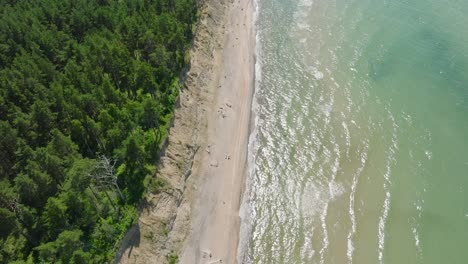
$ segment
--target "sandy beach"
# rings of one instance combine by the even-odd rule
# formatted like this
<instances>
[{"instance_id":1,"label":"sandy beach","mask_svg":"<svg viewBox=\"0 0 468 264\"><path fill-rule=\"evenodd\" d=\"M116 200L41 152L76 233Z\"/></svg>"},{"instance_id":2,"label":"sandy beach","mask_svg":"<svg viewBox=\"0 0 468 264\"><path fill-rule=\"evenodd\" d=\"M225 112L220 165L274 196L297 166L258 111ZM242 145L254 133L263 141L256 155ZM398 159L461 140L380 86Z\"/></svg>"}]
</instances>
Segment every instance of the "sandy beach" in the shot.
<instances>
[{"instance_id":1,"label":"sandy beach","mask_svg":"<svg viewBox=\"0 0 468 264\"><path fill-rule=\"evenodd\" d=\"M221 57L216 59L219 63L219 77L216 94L214 98L212 111L208 112L207 141L202 153L201 162L196 172L199 176L199 181L196 185L195 197L192 214L192 231L187 241L182 254L180 263L236 263L240 223L239 210L246 171L247 146L248 142L250 117L254 78L254 51L255 39L253 29L253 0L240 0L228 5L224 36L224 48Z\"/></svg>"}]
</instances>

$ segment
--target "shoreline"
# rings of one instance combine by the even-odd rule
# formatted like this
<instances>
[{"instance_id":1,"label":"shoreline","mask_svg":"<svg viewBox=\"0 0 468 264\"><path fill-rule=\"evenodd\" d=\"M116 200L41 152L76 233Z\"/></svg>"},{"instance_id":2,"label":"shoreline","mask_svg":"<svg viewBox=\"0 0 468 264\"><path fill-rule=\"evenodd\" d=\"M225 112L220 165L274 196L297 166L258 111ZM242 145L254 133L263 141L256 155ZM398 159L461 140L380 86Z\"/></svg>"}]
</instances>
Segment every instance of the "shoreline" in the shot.
<instances>
[{"instance_id":1,"label":"shoreline","mask_svg":"<svg viewBox=\"0 0 468 264\"><path fill-rule=\"evenodd\" d=\"M219 77L216 85L217 89L213 104L214 108L208 113L208 119L206 135L207 141L199 158L199 163L195 172L199 178L195 185L195 198L192 205L192 229L181 256L180 263L237 263L241 219L239 214L241 203L245 189L245 182L248 168L247 159L248 143L251 130L251 110L254 91L255 53L254 16L254 2L247 0L228 3L226 18L224 25L224 41L222 53L214 60L221 64L215 66Z\"/></svg>"}]
</instances>

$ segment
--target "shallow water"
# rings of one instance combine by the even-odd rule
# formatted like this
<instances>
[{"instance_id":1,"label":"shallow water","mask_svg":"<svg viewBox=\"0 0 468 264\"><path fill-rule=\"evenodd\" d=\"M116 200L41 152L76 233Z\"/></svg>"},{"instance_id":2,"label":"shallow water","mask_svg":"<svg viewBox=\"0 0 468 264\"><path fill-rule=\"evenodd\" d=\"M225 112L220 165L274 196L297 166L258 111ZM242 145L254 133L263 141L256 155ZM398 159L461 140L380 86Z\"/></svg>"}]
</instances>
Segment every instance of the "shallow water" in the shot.
<instances>
[{"instance_id":1,"label":"shallow water","mask_svg":"<svg viewBox=\"0 0 468 264\"><path fill-rule=\"evenodd\" d=\"M254 108L255 128L250 141L250 173L242 211L243 220L240 258L246 263L468 263L468 81L468 2L456 0L337 0L333 1L319 0L257 0L257 78Z\"/></svg>"}]
</instances>

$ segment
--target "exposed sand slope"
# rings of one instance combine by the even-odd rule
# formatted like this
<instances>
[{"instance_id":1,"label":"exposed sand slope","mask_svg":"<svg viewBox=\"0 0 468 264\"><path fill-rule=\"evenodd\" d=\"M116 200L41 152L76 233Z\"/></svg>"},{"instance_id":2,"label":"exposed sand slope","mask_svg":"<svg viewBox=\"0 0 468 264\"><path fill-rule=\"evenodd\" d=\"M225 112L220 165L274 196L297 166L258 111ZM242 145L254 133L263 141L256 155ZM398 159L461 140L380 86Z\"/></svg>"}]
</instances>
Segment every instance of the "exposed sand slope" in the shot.
<instances>
[{"instance_id":1,"label":"exposed sand slope","mask_svg":"<svg viewBox=\"0 0 468 264\"><path fill-rule=\"evenodd\" d=\"M201 164L204 151L206 147L208 116L217 109L216 101L220 76L220 65L222 65L222 54L224 39L224 25L226 21L226 13L227 1L207 0L203 5L201 12L201 17L191 53L191 65L185 81L185 86L181 92L179 105L176 110L173 126L170 130L167 147L162 156L159 166L159 171L156 176L167 180L169 186L162 192L158 194L148 194L140 209L139 222L126 234L115 260L116 263L168 263L168 254L179 254L183 244L190 230L190 221L194 182L198 182L199 173L194 173Z\"/></svg>"}]
</instances>

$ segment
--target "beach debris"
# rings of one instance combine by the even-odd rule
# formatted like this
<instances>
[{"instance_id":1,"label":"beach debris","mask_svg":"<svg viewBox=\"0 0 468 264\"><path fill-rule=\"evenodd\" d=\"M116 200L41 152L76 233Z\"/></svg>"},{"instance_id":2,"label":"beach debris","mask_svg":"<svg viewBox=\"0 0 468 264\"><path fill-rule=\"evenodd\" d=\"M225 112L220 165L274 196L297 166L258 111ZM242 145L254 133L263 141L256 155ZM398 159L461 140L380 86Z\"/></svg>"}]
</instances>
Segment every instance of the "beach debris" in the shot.
<instances>
[{"instance_id":1,"label":"beach debris","mask_svg":"<svg viewBox=\"0 0 468 264\"><path fill-rule=\"evenodd\" d=\"M221 107L220 107L217 112L218 112L218 115L219 113L222 117L223 118L227 117L227 116L224 112L223 108Z\"/></svg>"},{"instance_id":2,"label":"beach debris","mask_svg":"<svg viewBox=\"0 0 468 264\"><path fill-rule=\"evenodd\" d=\"M218 167L219 166L217 161L215 160L213 160L210 164L211 167Z\"/></svg>"},{"instance_id":3,"label":"beach debris","mask_svg":"<svg viewBox=\"0 0 468 264\"><path fill-rule=\"evenodd\" d=\"M211 251L209 250L202 250L201 252L202 258L209 258L207 257L211 258L212 256Z\"/></svg>"},{"instance_id":4,"label":"beach debris","mask_svg":"<svg viewBox=\"0 0 468 264\"><path fill-rule=\"evenodd\" d=\"M228 102L226 102L226 106L230 108L232 108L232 104Z\"/></svg>"},{"instance_id":5,"label":"beach debris","mask_svg":"<svg viewBox=\"0 0 468 264\"><path fill-rule=\"evenodd\" d=\"M218 114L221 114L222 118L228 117L227 116L224 112L224 111L223 107L219 107L218 111L217 109Z\"/></svg>"}]
</instances>

